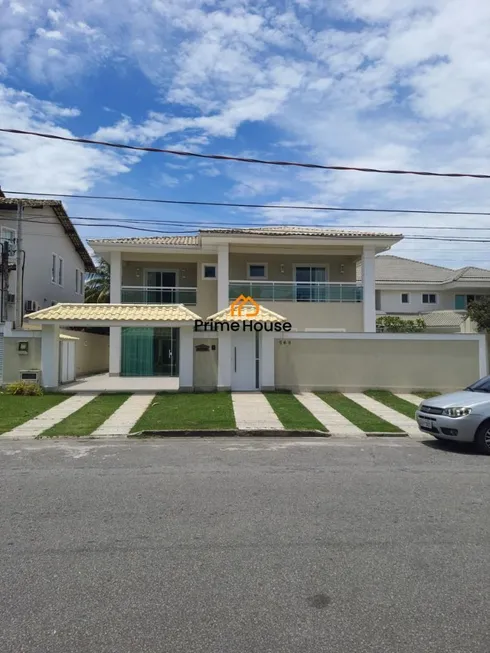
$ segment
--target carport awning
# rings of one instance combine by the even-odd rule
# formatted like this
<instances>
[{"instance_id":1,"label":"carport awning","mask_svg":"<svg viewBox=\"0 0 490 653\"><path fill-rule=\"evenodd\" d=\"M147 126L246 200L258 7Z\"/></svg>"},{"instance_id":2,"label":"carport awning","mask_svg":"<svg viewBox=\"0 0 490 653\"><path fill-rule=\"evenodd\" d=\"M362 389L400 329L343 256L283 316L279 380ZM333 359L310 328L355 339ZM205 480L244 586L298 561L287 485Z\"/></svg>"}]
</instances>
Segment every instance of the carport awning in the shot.
<instances>
[{"instance_id":1,"label":"carport awning","mask_svg":"<svg viewBox=\"0 0 490 653\"><path fill-rule=\"evenodd\" d=\"M55 324L61 326L98 326L102 327L113 326L185 326L201 318L182 304L91 304L61 303L27 315L26 320L33 324Z\"/></svg>"}]
</instances>

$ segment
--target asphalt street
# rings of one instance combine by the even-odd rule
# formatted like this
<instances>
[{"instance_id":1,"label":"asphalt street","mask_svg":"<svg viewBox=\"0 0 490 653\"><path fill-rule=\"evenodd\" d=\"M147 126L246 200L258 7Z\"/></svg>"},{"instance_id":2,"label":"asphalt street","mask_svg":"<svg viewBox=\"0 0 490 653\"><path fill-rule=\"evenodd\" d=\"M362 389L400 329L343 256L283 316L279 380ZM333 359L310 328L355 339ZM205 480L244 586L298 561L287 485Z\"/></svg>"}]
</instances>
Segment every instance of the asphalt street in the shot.
<instances>
[{"instance_id":1,"label":"asphalt street","mask_svg":"<svg viewBox=\"0 0 490 653\"><path fill-rule=\"evenodd\" d=\"M400 439L355 441L220 438L203 440L117 441L0 442L0 653L280 653L489 653L490 641L490 459L464 450Z\"/></svg>"}]
</instances>

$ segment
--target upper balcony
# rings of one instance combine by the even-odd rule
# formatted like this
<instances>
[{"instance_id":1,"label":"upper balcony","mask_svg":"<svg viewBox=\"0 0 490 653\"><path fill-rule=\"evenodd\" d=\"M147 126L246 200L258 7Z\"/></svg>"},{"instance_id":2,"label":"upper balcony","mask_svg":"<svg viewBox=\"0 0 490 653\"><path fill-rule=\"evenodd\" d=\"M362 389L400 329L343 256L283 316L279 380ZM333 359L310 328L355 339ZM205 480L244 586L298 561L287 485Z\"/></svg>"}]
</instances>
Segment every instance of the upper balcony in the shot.
<instances>
[{"instance_id":1,"label":"upper balcony","mask_svg":"<svg viewBox=\"0 0 490 653\"><path fill-rule=\"evenodd\" d=\"M145 286L122 286L121 291L121 303L142 304L176 304L197 305L197 287Z\"/></svg>"},{"instance_id":2,"label":"upper balcony","mask_svg":"<svg viewBox=\"0 0 490 653\"><path fill-rule=\"evenodd\" d=\"M363 289L361 284L354 282L339 283L335 282L295 282L273 281L247 281L230 281L229 288L229 296L230 302L241 295L250 296L256 301L289 302L311 302L315 303L324 302L337 302L359 303L363 301Z\"/></svg>"}]
</instances>

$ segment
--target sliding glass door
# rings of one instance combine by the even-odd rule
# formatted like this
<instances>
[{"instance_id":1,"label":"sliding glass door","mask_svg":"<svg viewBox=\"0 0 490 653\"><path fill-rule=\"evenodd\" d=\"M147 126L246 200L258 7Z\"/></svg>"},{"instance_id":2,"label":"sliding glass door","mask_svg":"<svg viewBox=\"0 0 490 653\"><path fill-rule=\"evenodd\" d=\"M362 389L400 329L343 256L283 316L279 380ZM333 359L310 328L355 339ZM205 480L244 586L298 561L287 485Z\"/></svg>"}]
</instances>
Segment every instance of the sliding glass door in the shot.
<instances>
[{"instance_id":1,"label":"sliding glass door","mask_svg":"<svg viewBox=\"0 0 490 653\"><path fill-rule=\"evenodd\" d=\"M325 267L315 266L296 266L295 271L296 291L296 301L312 302L325 301L325 287L323 284L326 280L326 271Z\"/></svg>"},{"instance_id":2,"label":"sliding glass door","mask_svg":"<svg viewBox=\"0 0 490 653\"><path fill-rule=\"evenodd\" d=\"M179 329L166 327L160 328L135 328L123 327L122 332L121 355L121 376L178 376L179 344Z\"/></svg>"},{"instance_id":3,"label":"sliding glass door","mask_svg":"<svg viewBox=\"0 0 490 653\"><path fill-rule=\"evenodd\" d=\"M170 270L146 270L146 277L147 295L146 302L150 304L167 304L178 303L177 299L177 272Z\"/></svg>"}]
</instances>

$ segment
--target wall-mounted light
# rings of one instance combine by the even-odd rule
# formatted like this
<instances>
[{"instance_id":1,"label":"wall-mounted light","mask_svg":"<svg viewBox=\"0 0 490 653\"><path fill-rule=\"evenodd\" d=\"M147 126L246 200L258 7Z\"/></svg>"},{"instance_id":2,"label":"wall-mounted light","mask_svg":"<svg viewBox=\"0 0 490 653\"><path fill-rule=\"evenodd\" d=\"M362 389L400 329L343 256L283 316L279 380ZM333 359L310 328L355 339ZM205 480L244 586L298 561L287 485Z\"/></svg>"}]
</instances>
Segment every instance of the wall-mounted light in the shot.
<instances>
[{"instance_id":1,"label":"wall-mounted light","mask_svg":"<svg viewBox=\"0 0 490 653\"><path fill-rule=\"evenodd\" d=\"M136 268L136 278L139 278L140 276L140 268L138 268L140 267Z\"/></svg>"},{"instance_id":2,"label":"wall-mounted light","mask_svg":"<svg viewBox=\"0 0 490 653\"><path fill-rule=\"evenodd\" d=\"M285 269L284 264L282 264L281 263L280 268L281 273L284 273Z\"/></svg>"},{"instance_id":3,"label":"wall-mounted light","mask_svg":"<svg viewBox=\"0 0 490 653\"><path fill-rule=\"evenodd\" d=\"M345 270L344 264L341 264L340 267L340 273L343 274L344 274L344 268Z\"/></svg>"}]
</instances>

